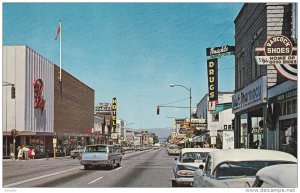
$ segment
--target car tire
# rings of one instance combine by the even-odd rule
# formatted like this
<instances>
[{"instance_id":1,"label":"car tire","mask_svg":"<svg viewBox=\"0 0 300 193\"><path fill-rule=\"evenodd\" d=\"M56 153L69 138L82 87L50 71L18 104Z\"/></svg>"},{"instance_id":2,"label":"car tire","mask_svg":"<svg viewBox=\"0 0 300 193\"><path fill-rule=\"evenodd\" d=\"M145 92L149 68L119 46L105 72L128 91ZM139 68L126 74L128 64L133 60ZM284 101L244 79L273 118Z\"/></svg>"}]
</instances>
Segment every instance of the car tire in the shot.
<instances>
[{"instance_id":1,"label":"car tire","mask_svg":"<svg viewBox=\"0 0 300 193\"><path fill-rule=\"evenodd\" d=\"M84 165L84 170L88 170L89 168L89 166L88 165Z\"/></svg>"},{"instance_id":2,"label":"car tire","mask_svg":"<svg viewBox=\"0 0 300 193\"><path fill-rule=\"evenodd\" d=\"M75 159L75 157L72 158Z\"/></svg>"},{"instance_id":3,"label":"car tire","mask_svg":"<svg viewBox=\"0 0 300 193\"><path fill-rule=\"evenodd\" d=\"M174 180L172 180L172 187L179 187L178 183Z\"/></svg>"},{"instance_id":4,"label":"car tire","mask_svg":"<svg viewBox=\"0 0 300 193\"><path fill-rule=\"evenodd\" d=\"M110 169L113 170L115 167L115 159L110 165Z\"/></svg>"},{"instance_id":5,"label":"car tire","mask_svg":"<svg viewBox=\"0 0 300 193\"><path fill-rule=\"evenodd\" d=\"M117 164L117 167L121 167L121 158L120 160Z\"/></svg>"}]
</instances>

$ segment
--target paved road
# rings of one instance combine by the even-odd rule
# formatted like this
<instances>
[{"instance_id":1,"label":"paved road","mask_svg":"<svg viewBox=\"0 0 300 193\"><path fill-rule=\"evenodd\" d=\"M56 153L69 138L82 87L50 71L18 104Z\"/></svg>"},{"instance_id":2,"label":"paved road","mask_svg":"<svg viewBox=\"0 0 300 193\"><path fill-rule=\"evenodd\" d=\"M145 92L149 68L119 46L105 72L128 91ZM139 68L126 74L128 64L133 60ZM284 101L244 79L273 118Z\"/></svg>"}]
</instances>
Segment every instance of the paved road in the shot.
<instances>
[{"instance_id":1,"label":"paved road","mask_svg":"<svg viewBox=\"0 0 300 193\"><path fill-rule=\"evenodd\" d=\"M60 188L64 187L71 188L79 187L83 188L90 187L171 187L171 182L170 180L173 176L172 168L174 163L174 157L168 156L165 148L161 148L158 150L152 150L132 152L126 152L122 160L122 166L112 170L103 168L92 168L88 170L84 170L77 159L66 158L52 159L47 160L43 159L39 160L19 161L3 161L3 187L56 187Z\"/></svg>"}]
</instances>

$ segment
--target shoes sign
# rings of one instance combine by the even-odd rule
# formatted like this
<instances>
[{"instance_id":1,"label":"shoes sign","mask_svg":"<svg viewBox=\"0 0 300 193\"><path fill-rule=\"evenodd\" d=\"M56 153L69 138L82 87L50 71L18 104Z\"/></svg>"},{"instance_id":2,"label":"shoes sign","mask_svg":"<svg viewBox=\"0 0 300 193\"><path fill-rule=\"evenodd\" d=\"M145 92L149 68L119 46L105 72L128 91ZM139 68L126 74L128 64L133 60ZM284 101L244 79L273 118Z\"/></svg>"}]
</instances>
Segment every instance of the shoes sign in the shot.
<instances>
[{"instance_id":1,"label":"shoes sign","mask_svg":"<svg viewBox=\"0 0 300 193\"><path fill-rule=\"evenodd\" d=\"M275 35L266 40L264 47L256 48L256 52L265 54L264 55L256 56L255 55L255 59L258 65L273 65L278 72L280 74L284 77L288 79L296 81L297 79L297 54L293 55L297 49L297 47L293 47L292 41L287 37L283 35Z\"/></svg>"}]
</instances>

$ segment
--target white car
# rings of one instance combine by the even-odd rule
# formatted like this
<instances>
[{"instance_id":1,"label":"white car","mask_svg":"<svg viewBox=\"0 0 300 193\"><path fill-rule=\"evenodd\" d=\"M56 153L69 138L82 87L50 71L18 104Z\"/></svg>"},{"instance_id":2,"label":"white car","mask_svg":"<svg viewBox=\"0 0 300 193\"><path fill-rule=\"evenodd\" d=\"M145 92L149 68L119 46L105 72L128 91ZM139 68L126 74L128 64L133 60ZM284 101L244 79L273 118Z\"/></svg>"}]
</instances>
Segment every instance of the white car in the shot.
<instances>
[{"instance_id":1,"label":"white car","mask_svg":"<svg viewBox=\"0 0 300 193\"><path fill-rule=\"evenodd\" d=\"M179 155L180 154L180 150L179 146L175 145L170 145L167 149L168 155Z\"/></svg>"},{"instance_id":2,"label":"white car","mask_svg":"<svg viewBox=\"0 0 300 193\"><path fill-rule=\"evenodd\" d=\"M77 147L77 148L71 151L70 153L70 157L74 159L77 157L78 159L84 150L84 147Z\"/></svg>"},{"instance_id":3,"label":"white car","mask_svg":"<svg viewBox=\"0 0 300 193\"><path fill-rule=\"evenodd\" d=\"M205 164L204 162L209 152L216 150L217 149L205 148L185 148L181 150L178 160L176 157L175 160L175 165L173 169L174 175L174 179L172 179L172 187L183 186L191 186L194 180L194 171L199 168L200 163L201 164Z\"/></svg>"},{"instance_id":4,"label":"white car","mask_svg":"<svg viewBox=\"0 0 300 193\"><path fill-rule=\"evenodd\" d=\"M264 167L279 164L286 164L297 163L297 159L292 155L284 152L271 150L255 149L229 149L227 150L213 151L207 157L205 166L201 165L199 167L195 172L193 187L204 187L227 188L247 188L252 186L257 172Z\"/></svg>"},{"instance_id":5,"label":"white car","mask_svg":"<svg viewBox=\"0 0 300 193\"><path fill-rule=\"evenodd\" d=\"M275 165L266 167L258 171L256 175L256 179L252 187L271 188L297 188L298 186L297 182L298 176L297 172L298 170L298 164L281 164L279 165Z\"/></svg>"}]
</instances>

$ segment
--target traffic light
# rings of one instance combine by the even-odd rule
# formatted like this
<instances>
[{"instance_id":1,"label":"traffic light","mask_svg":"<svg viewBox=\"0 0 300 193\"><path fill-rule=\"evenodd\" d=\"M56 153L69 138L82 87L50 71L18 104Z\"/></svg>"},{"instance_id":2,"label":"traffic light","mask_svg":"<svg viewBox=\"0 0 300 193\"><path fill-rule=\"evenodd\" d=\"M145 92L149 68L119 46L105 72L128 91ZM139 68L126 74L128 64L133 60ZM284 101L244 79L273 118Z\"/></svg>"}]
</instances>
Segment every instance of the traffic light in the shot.
<instances>
[{"instance_id":1,"label":"traffic light","mask_svg":"<svg viewBox=\"0 0 300 193\"><path fill-rule=\"evenodd\" d=\"M15 87L14 84L11 88L11 98L14 99L15 99L15 94L16 90L15 92Z\"/></svg>"},{"instance_id":2,"label":"traffic light","mask_svg":"<svg viewBox=\"0 0 300 193\"><path fill-rule=\"evenodd\" d=\"M157 108L157 115L159 115L160 109L158 105Z\"/></svg>"}]
</instances>

